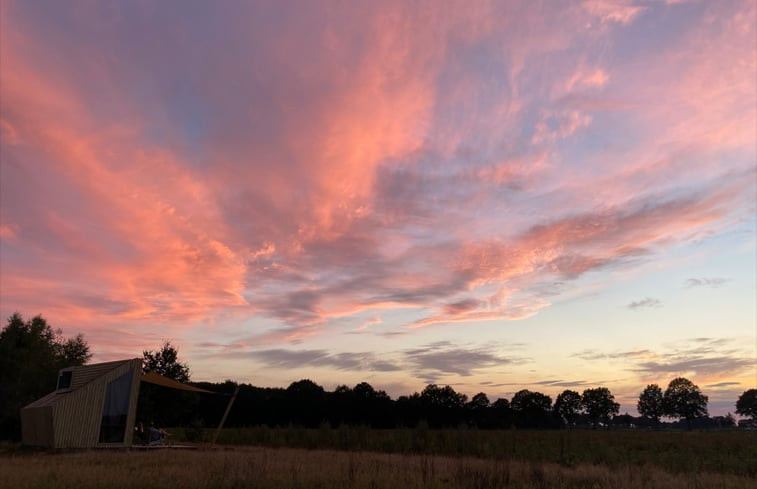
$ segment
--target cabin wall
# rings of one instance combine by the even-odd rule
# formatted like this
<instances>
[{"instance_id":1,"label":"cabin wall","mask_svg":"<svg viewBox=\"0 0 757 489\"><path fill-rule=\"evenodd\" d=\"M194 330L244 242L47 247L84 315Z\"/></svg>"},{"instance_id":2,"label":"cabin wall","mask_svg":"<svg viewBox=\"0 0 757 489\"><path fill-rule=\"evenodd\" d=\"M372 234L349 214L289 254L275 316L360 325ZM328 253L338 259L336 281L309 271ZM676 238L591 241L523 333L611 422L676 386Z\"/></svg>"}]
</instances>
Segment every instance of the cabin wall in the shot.
<instances>
[{"instance_id":1,"label":"cabin wall","mask_svg":"<svg viewBox=\"0 0 757 489\"><path fill-rule=\"evenodd\" d=\"M53 405L54 444L55 448L87 448L99 446L130 446L133 435L133 426L136 408L136 397L141 371L141 359L135 359L127 362L74 391L69 393L65 398ZM103 408L108 383L132 370L131 397L124 442L116 443L100 444L99 439Z\"/></svg>"},{"instance_id":2,"label":"cabin wall","mask_svg":"<svg viewBox=\"0 0 757 489\"><path fill-rule=\"evenodd\" d=\"M134 428L136 424L136 414L139 395L139 391L141 383L142 367L142 361L137 358L137 362L132 379L129 410L127 418L127 428L124 442L125 446L131 446L133 442L134 432Z\"/></svg>"},{"instance_id":3,"label":"cabin wall","mask_svg":"<svg viewBox=\"0 0 757 489\"><path fill-rule=\"evenodd\" d=\"M51 406L42 406L44 407L26 408L21 410L22 434L22 441L24 445L43 447L53 447L53 431L52 410Z\"/></svg>"}]
</instances>

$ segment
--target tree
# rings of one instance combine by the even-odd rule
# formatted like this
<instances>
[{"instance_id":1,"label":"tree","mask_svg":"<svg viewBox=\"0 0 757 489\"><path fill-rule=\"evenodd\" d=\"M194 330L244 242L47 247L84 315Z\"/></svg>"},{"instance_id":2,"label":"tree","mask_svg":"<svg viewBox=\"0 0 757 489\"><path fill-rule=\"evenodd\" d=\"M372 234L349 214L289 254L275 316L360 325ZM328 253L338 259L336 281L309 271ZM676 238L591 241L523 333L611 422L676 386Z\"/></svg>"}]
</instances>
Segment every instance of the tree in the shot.
<instances>
[{"instance_id":1,"label":"tree","mask_svg":"<svg viewBox=\"0 0 757 489\"><path fill-rule=\"evenodd\" d=\"M465 406L468 411L469 424L481 428L493 428L496 423L493 410L490 407L490 402L487 395L481 392L474 395L469 402Z\"/></svg>"},{"instance_id":2,"label":"tree","mask_svg":"<svg viewBox=\"0 0 757 489\"><path fill-rule=\"evenodd\" d=\"M420 401L430 407L437 407L453 409L463 407L468 397L464 394L458 393L450 386L439 387L435 384L428 384L423 390L420 395Z\"/></svg>"},{"instance_id":3,"label":"tree","mask_svg":"<svg viewBox=\"0 0 757 489\"><path fill-rule=\"evenodd\" d=\"M440 387L435 384L429 384L424 388L419 397L420 405L423 411L422 414L430 426L435 428L449 426L454 426L462 422L463 409L467 401L467 396L461 393L457 393L450 385Z\"/></svg>"},{"instance_id":4,"label":"tree","mask_svg":"<svg viewBox=\"0 0 757 489\"><path fill-rule=\"evenodd\" d=\"M494 427L505 428L510 428L512 423L512 411L510 405L509 400L504 398L499 398L491 404L492 415L494 419Z\"/></svg>"},{"instance_id":5,"label":"tree","mask_svg":"<svg viewBox=\"0 0 757 489\"><path fill-rule=\"evenodd\" d=\"M544 394L537 392L533 392L525 389L515 393L510 403L510 406L514 415L516 426L528 428L545 427L550 424L549 415L552 405L552 401L550 397Z\"/></svg>"},{"instance_id":6,"label":"tree","mask_svg":"<svg viewBox=\"0 0 757 489\"><path fill-rule=\"evenodd\" d=\"M138 421L151 422L165 426L178 426L190 423L198 405L197 395L143 382L140 387L140 392L137 411ZM165 377L184 383L190 381L190 370L187 364L178 361L178 351L169 341L165 341L159 350L143 350L143 373L154 372Z\"/></svg>"},{"instance_id":7,"label":"tree","mask_svg":"<svg viewBox=\"0 0 757 489\"><path fill-rule=\"evenodd\" d=\"M662 389L656 384L650 384L640 393L638 402L637 403L637 410L641 416L653 420L655 424L658 424L661 417L665 414Z\"/></svg>"},{"instance_id":8,"label":"tree","mask_svg":"<svg viewBox=\"0 0 757 489\"><path fill-rule=\"evenodd\" d=\"M287 404L285 409L290 415L290 420L296 425L307 427L316 427L327 418L325 411L325 391L323 387L314 382L309 379L303 379L292 383L287 388L285 394L285 399Z\"/></svg>"},{"instance_id":9,"label":"tree","mask_svg":"<svg viewBox=\"0 0 757 489\"><path fill-rule=\"evenodd\" d=\"M566 426L572 426L575 422L582 410L581 396L578 392L570 390L566 390L557 396L554 406L554 411Z\"/></svg>"},{"instance_id":10,"label":"tree","mask_svg":"<svg viewBox=\"0 0 757 489\"><path fill-rule=\"evenodd\" d=\"M736 413L741 415L750 417L754 420L757 420L757 389L750 389L743 392L736 402Z\"/></svg>"},{"instance_id":11,"label":"tree","mask_svg":"<svg viewBox=\"0 0 757 489\"><path fill-rule=\"evenodd\" d=\"M669 384L664 394L663 400L665 415L672 418L685 419L688 427L690 429L692 420L707 415L707 407L708 397L702 394L699 387L686 378L679 377L672 380Z\"/></svg>"},{"instance_id":12,"label":"tree","mask_svg":"<svg viewBox=\"0 0 757 489\"><path fill-rule=\"evenodd\" d=\"M351 397L352 403L351 407L353 416L352 423L367 424L373 427L387 426L387 419L388 415L391 410L391 399L385 391L381 390L375 390L368 382L360 382L351 391Z\"/></svg>"},{"instance_id":13,"label":"tree","mask_svg":"<svg viewBox=\"0 0 757 489\"><path fill-rule=\"evenodd\" d=\"M89 347L81 334L69 339L63 338L61 330L54 330L40 314L25 322L21 314L13 313L0 333L0 437L18 438L20 434L20 409L30 402L54 390L57 383L57 374L59 370L66 367L84 365L91 357Z\"/></svg>"},{"instance_id":14,"label":"tree","mask_svg":"<svg viewBox=\"0 0 757 489\"><path fill-rule=\"evenodd\" d=\"M587 415L595 426L600 423L608 424L611 417L619 412L619 403L615 402L610 390L604 387L587 389L582 393L581 400L582 405Z\"/></svg>"},{"instance_id":15,"label":"tree","mask_svg":"<svg viewBox=\"0 0 757 489\"><path fill-rule=\"evenodd\" d=\"M184 363L178 361L178 352L176 348L171 345L170 341L165 341L162 347L157 351L147 350L143 351L143 373L151 372L151 371L179 382L188 382L190 378L190 371L188 366Z\"/></svg>"},{"instance_id":16,"label":"tree","mask_svg":"<svg viewBox=\"0 0 757 489\"><path fill-rule=\"evenodd\" d=\"M490 406L490 402L486 394L481 392L472 397L467 406L469 409L476 410L485 409Z\"/></svg>"}]
</instances>

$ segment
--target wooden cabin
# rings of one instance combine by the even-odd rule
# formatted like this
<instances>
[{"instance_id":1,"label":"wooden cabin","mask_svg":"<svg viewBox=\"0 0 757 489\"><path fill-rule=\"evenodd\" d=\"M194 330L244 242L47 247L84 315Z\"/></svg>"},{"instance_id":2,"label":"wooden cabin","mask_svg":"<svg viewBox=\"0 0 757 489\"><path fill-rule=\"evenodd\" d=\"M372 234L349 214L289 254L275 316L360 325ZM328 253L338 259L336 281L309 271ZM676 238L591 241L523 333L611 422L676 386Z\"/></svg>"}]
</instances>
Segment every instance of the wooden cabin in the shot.
<instances>
[{"instance_id":1,"label":"wooden cabin","mask_svg":"<svg viewBox=\"0 0 757 489\"><path fill-rule=\"evenodd\" d=\"M66 368L60 371L56 390L21 409L22 439L24 444L54 448L129 447L132 443L139 387L142 374L142 358L133 359Z\"/></svg>"}]
</instances>

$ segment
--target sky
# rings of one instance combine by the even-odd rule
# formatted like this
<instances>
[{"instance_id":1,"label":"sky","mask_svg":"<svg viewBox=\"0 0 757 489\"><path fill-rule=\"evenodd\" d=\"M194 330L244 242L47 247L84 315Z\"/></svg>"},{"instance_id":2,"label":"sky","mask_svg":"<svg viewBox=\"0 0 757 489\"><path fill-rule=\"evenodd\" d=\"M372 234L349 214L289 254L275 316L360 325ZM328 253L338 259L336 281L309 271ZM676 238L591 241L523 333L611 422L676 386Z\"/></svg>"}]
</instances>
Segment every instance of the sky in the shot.
<instances>
[{"instance_id":1,"label":"sky","mask_svg":"<svg viewBox=\"0 0 757 489\"><path fill-rule=\"evenodd\" d=\"M137 357L169 340L190 367L193 380L242 382L281 388L306 377L329 389L365 381L394 397L418 391L432 382L470 395L484 391L492 401L526 388L555 396L563 390L608 386L626 411L634 415L639 392L650 382L664 386L677 375L691 379L710 397L710 414L732 413L737 395L757 385L757 17L755 1L325 1L7 1L0 2L0 314L42 315L65 336L83 333L97 361Z\"/></svg>"}]
</instances>

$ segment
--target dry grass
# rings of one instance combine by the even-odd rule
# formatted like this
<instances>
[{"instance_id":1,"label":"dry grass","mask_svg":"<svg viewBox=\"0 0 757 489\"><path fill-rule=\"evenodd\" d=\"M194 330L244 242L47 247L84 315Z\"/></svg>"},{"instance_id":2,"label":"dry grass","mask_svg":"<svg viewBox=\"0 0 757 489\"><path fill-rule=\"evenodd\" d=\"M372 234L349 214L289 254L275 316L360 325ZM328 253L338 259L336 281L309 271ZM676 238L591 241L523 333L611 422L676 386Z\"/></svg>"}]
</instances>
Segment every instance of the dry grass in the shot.
<instances>
[{"instance_id":1,"label":"dry grass","mask_svg":"<svg viewBox=\"0 0 757 489\"><path fill-rule=\"evenodd\" d=\"M0 487L24 489L149 488L266 488L270 489L287 488L389 488L393 489L416 488L511 488L568 489L572 488L613 489L755 488L755 478L745 475L702 473L673 473L654 466L616 466L581 464L569 467L547 462L533 462L503 459L312 450L239 447L233 450L222 450L126 452L100 451L55 454L49 453L14 453L0 456Z\"/></svg>"},{"instance_id":2,"label":"dry grass","mask_svg":"<svg viewBox=\"0 0 757 489\"><path fill-rule=\"evenodd\" d=\"M647 467L652 466L668 472L683 474L705 472L757 477L757 431L735 430L705 431L583 430L430 430L426 428L412 429L376 430L358 427L349 427L313 429L256 427L225 429L218 441L225 445L250 446L263 446L271 448L295 448L422 455L507 459L538 463L555 463L563 466L596 465L621 468L625 466ZM182 439L182 432L175 431L176 441Z\"/></svg>"}]
</instances>

